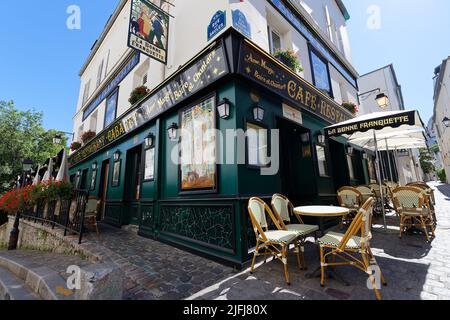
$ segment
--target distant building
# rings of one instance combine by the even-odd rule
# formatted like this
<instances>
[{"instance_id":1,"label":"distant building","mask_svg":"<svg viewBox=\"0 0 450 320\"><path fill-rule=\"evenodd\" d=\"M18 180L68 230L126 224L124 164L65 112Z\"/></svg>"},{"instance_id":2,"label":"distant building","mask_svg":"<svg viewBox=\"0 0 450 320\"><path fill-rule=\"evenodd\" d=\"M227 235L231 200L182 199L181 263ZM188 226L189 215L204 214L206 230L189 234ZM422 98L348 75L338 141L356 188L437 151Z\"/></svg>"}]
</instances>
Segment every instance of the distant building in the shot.
<instances>
[{"instance_id":1,"label":"distant building","mask_svg":"<svg viewBox=\"0 0 450 320\"><path fill-rule=\"evenodd\" d=\"M433 127L435 131L438 144L440 148L442 159L442 165L445 170L448 180L450 177L450 127L447 127L444 119L450 119L450 57L448 57L435 69L434 84L434 111L432 120L433 122Z\"/></svg>"},{"instance_id":2,"label":"distant building","mask_svg":"<svg viewBox=\"0 0 450 320\"><path fill-rule=\"evenodd\" d=\"M362 115L377 112L388 111L405 110L405 105L402 93L401 85L400 85L393 65L391 64L363 75L358 79L358 83L360 94L360 105L358 115ZM390 180L398 180L403 185L410 182L423 180L423 173L420 166L419 151L415 149L411 150L398 150L396 158L394 150L390 153L391 169L389 169L387 152L383 152L383 176ZM386 110L381 110L375 98L378 93L385 93L389 98L389 104Z\"/></svg>"},{"instance_id":3,"label":"distant building","mask_svg":"<svg viewBox=\"0 0 450 320\"><path fill-rule=\"evenodd\" d=\"M438 139L436 130L435 125L433 121L433 117L428 122L426 130L427 135L427 145L430 150L434 145L439 145L438 143ZM433 150L432 154L434 158L434 164L436 168L437 169L441 169L443 168L443 164L442 155L439 148L439 151L435 152Z\"/></svg>"}]
</instances>

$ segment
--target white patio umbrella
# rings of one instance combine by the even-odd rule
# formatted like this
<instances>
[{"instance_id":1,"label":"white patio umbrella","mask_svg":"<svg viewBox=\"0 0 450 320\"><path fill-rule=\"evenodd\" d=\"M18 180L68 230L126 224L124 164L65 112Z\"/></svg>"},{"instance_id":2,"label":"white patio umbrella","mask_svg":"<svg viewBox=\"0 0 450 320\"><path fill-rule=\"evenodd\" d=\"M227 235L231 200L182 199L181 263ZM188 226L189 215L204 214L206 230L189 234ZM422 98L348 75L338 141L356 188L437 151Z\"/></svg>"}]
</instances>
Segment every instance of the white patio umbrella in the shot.
<instances>
[{"instance_id":1,"label":"white patio umbrella","mask_svg":"<svg viewBox=\"0 0 450 320\"><path fill-rule=\"evenodd\" d=\"M68 163L68 159L67 154L65 149L64 148L61 164L58 174L57 173L56 181L68 181L69 177Z\"/></svg>"},{"instance_id":2,"label":"white patio umbrella","mask_svg":"<svg viewBox=\"0 0 450 320\"><path fill-rule=\"evenodd\" d=\"M53 167L53 163L52 158L50 158L47 170L44 175L44 176L42 180L43 182L50 181L53 177L52 178Z\"/></svg>"},{"instance_id":3,"label":"white patio umbrella","mask_svg":"<svg viewBox=\"0 0 450 320\"><path fill-rule=\"evenodd\" d=\"M36 173L35 177L33 181L32 185L35 186L39 184L41 180L40 181L39 171L41 170L41 166L39 165L37 170Z\"/></svg>"},{"instance_id":4,"label":"white patio umbrella","mask_svg":"<svg viewBox=\"0 0 450 320\"><path fill-rule=\"evenodd\" d=\"M343 136L352 144L375 151L378 170L377 174L380 187L382 204L384 230L387 230L386 216L381 177L381 166L378 152L381 150L389 151L389 148L405 149L409 141L409 145L422 146L422 141L424 125L417 110L409 110L407 111L394 111L373 113L355 118L326 128L325 132L328 137Z\"/></svg>"}]
</instances>

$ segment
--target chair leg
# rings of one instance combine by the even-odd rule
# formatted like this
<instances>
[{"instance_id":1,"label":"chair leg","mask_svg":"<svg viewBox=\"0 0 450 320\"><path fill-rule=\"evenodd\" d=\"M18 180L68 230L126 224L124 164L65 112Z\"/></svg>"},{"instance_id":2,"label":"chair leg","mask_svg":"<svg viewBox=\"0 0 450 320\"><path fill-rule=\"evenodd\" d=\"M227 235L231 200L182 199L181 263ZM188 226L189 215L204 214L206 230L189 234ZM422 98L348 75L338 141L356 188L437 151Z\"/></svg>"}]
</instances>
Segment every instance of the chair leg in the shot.
<instances>
[{"instance_id":1,"label":"chair leg","mask_svg":"<svg viewBox=\"0 0 450 320\"><path fill-rule=\"evenodd\" d=\"M296 253L298 266L300 270L303 270L303 266L301 262L300 255L300 248L298 243L296 242L294 243L294 247L295 249L294 250Z\"/></svg>"},{"instance_id":2,"label":"chair leg","mask_svg":"<svg viewBox=\"0 0 450 320\"><path fill-rule=\"evenodd\" d=\"M368 249L368 250L370 258L373 262L379 269L380 271L380 276L381 282L383 286L387 286L387 282L385 280L383 273L381 272L381 268L380 268L376 259L372 252L371 248Z\"/></svg>"},{"instance_id":3,"label":"chair leg","mask_svg":"<svg viewBox=\"0 0 450 320\"><path fill-rule=\"evenodd\" d=\"M325 283L325 262L324 249L321 245L320 248L320 253L321 271L321 286L324 287Z\"/></svg>"},{"instance_id":4,"label":"chair leg","mask_svg":"<svg viewBox=\"0 0 450 320\"><path fill-rule=\"evenodd\" d=\"M427 227L425 221L423 217L420 217L420 222L423 229L424 230L427 241L430 242L430 238L429 236Z\"/></svg>"},{"instance_id":5,"label":"chair leg","mask_svg":"<svg viewBox=\"0 0 450 320\"><path fill-rule=\"evenodd\" d=\"M281 260L283 264L284 268L285 277L287 285L290 285L289 272L288 268L287 255L287 246L284 245L282 248L282 258Z\"/></svg>"},{"instance_id":6,"label":"chair leg","mask_svg":"<svg viewBox=\"0 0 450 320\"><path fill-rule=\"evenodd\" d=\"M372 284L374 292L375 292L377 299L377 300L381 300L381 294L378 287L377 286L376 280L372 273L370 273L369 276L369 278ZM366 253L363 253L362 255L364 266L367 271L369 271L369 265L370 267L369 260Z\"/></svg>"},{"instance_id":7,"label":"chair leg","mask_svg":"<svg viewBox=\"0 0 450 320\"><path fill-rule=\"evenodd\" d=\"M254 272L254 267L256 262L256 258L258 254L259 250L259 241L257 241L257 242L254 254L252 261L252 262L250 270L250 274L253 274Z\"/></svg>"},{"instance_id":8,"label":"chair leg","mask_svg":"<svg viewBox=\"0 0 450 320\"><path fill-rule=\"evenodd\" d=\"M301 254L303 270L307 270L307 265L304 253L305 253L305 244L303 239L300 245Z\"/></svg>"},{"instance_id":9,"label":"chair leg","mask_svg":"<svg viewBox=\"0 0 450 320\"><path fill-rule=\"evenodd\" d=\"M404 226L404 216L402 215L400 215L400 233L399 238L402 238Z\"/></svg>"}]
</instances>

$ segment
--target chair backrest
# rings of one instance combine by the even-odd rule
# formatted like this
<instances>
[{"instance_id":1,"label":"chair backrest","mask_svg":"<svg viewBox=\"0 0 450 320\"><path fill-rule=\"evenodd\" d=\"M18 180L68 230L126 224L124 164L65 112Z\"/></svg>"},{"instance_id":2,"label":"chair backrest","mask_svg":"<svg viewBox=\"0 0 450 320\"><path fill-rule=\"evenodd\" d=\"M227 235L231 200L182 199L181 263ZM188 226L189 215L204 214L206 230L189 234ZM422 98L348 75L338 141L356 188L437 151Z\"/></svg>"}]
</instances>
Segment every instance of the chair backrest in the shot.
<instances>
[{"instance_id":1,"label":"chair backrest","mask_svg":"<svg viewBox=\"0 0 450 320\"><path fill-rule=\"evenodd\" d=\"M85 214L86 215L96 215L98 212L99 206L101 201L98 198L90 197L86 205Z\"/></svg>"},{"instance_id":2,"label":"chair backrest","mask_svg":"<svg viewBox=\"0 0 450 320\"><path fill-rule=\"evenodd\" d=\"M290 216L293 211L293 206L289 199L283 195L279 194L274 194L272 198L272 202L271 203L273 211L273 213L279 216L281 224L282 223L287 222L291 222L291 220Z\"/></svg>"},{"instance_id":3,"label":"chair backrest","mask_svg":"<svg viewBox=\"0 0 450 320\"><path fill-rule=\"evenodd\" d=\"M362 206L345 234L339 245L339 249L342 250L346 249L347 244L353 236L359 236L361 239L361 244L362 248L370 247L370 241L372 237L371 230L373 210L374 198L370 197Z\"/></svg>"},{"instance_id":4,"label":"chair backrest","mask_svg":"<svg viewBox=\"0 0 450 320\"><path fill-rule=\"evenodd\" d=\"M398 211L405 209L414 209L418 210L422 209L425 201L425 194L423 190L415 187L408 186L406 187L399 187L393 190L393 199L394 205Z\"/></svg>"},{"instance_id":5,"label":"chair backrest","mask_svg":"<svg viewBox=\"0 0 450 320\"><path fill-rule=\"evenodd\" d=\"M377 197L381 197L380 187L379 184L375 183L376 184L370 184L369 186L373 191L376 196ZM388 188L387 186L383 184L382 187L383 192L383 196L386 196L388 193Z\"/></svg>"},{"instance_id":6,"label":"chair backrest","mask_svg":"<svg viewBox=\"0 0 450 320\"><path fill-rule=\"evenodd\" d=\"M340 207L341 206L349 208L358 208L361 206L362 198L362 193L355 188L351 187L341 187L337 192L337 196Z\"/></svg>"},{"instance_id":7,"label":"chair backrest","mask_svg":"<svg viewBox=\"0 0 450 320\"><path fill-rule=\"evenodd\" d=\"M250 216L254 231L257 238L261 238L265 241L267 241L267 237L265 235L265 231L269 231L268 230L269 225L268 225L266 217L267 212L275 225L279 229L284 229L279 222L275 217L269 206L261 199L256 197L252 197L249 201L248 207L248 211Z\"/></svg>"}]
</instances>

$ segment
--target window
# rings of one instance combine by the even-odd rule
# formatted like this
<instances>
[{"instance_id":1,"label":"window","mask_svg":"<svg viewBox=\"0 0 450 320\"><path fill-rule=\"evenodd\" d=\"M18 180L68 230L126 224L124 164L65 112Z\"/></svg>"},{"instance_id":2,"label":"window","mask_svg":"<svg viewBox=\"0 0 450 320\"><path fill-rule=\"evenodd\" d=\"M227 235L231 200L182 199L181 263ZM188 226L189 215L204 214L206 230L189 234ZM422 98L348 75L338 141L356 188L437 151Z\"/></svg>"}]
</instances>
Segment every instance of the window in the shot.
<instances>
[{"instance_id":1,"label":"window","mask_svg":"<svg viewBox=\"0 0 450 320\"><path fill-rule=\"evenodd\" d=\"M354 180L355 179L355 175L353 163L353 157L349 155L346 155L348 169L349 171L349 175L350 179Z\"/></svg>"},{"instance_id":2,"label":"window","mask_svg":"<svg viewBox=\"0 0 450 320\"><path fill-rule=\"evenodd\" d=\"M104 128L106 128L113 123L116 118L117 111L118 93L118 89L117 89L107 98L106 103L106 107L104 124Z\"/></svg>"},{"instance_id":3,"label":"window","mask_svg":"<svg viewBox=\"0 0 450 320\"><path fill-rule=\"evenodd\" d=\"M319 175L322 177L328 177L329 175L327 159L325 147L324 146L316 145L317 160L318 162Z\"/></svg>"},{"instance_id":4,"label":"window","mask_svg":"<svg viewBox=\"0 0 450 320\"><path fill-rule=\"evenodd\" d=\"M247 159L248 165L253 166L262 167L268 165L268 131L264 128L252 123L247 123L246 133L247 139Z\"/></svg>"},{"instance_id":5,"label":"window","mask_svg":"<svg viewBox=\"0 0 450 320\"><path fill-rule=\"evenodd\" d=\"M91 131L96 132L97 132L97 125L98 113L96 110L92 115L89 122L89 127Z\"/></svg>"},{"instance_id":6,"label":"window","mask_svg":"<svg viewBox=\"0 0 450 320\"><path fill-rule=\"evenodd\" d=\"M90 188L90 191L94 191L96 186L97 174L97 170L93 170L92 172Z\"/></svg>"},{"instance_id":7,"label":"window","mask_svg":"<svg viewBox=\"0 0 450 320\"><path fill-rule=\"evenodd\" d=\"M103 72L104 60L102 60L99 66L97 76L97 81L96 86L99 87L103 79Z\"/></svg>"},{"instance_id":8,"label":"window","mask_svg":"<svg viewBox=\"0 0 450 320\"><path fill-rule=\"evenodd\" d=\"M89 97L90 93L89 90L90 92L90 84L91 80L90 80L85 84L84 88L82 104L84 105L87 101Z\"/></svg>"},{"instance_id":9,"label":"window","mask_svg":"<svg viewBox=\"0 0 450 320\"><path fill-rule=\"evenodd\" d=\"M282 41L280 33L273 29L269 26L268 28L269 36L269 41L270 51L273 55L274 54L282 49Z\"/></svg>"},{"instance_id":10,"label":"window","mask_svg":"<svg viewBox=\"0 0 450 320\"><path fill-rule=\"evenodd\" d=\"M80 190L86 190L87 188L87 184L88 174L89 170L87 169L83 170L82 172L80 184Z\"/></svg>"},{"instance_id":11,"label":"window","mask_svg":"<svg viewBox=\"0 0 450 320\"><path fill-rule=\"evenodd\" d=\"M142 81L142 85L146 85L148 81L148 74L145 74L143 77Z\"/></svg>"},{"instance_id":12,"label":"window","mask_svg":"<svg viewBox=\"0 0 450 320\"><path fill-rule=\"evenodd\" d=\"M155 162L155 149L153 146L152 148L145 150L145 156L144 177L144 181L149 181L154 180Z\"/></svg>"},{"instance_id":13,"label":"window","mask_svg":"<svg viewBox=\"0 0 450 320\"><path fill-rule=\"evenodd\" d=\"M327 93L332 98L332 94L331 85L329 71L328 67L328 63L320 57L310 48L310 53L312 69L314 84L317 88Z\"/></svg>"},{"instance_id":14,"label":"window","mask_svg":"<svg viewBox=\"0 0 450 320\"><path fill-rule=\"evenodd\" d=\"M118 187L120 184L121 163L121 160L119 160L115 162L114 161L113 168L112 183L112 187Z\"/></svg>"},{"instance_id":15,"label":"window","mask_svg":"<svg viewBox=\"0 0 450 320\"><path fill-rule=\"evenodd\" d=\"M180 117L181 126L180 157L181 162L180 169L180 183L182 191L193 191L206 190L215 191L217 178L216 155L216 146L215 123L216 119L215 112L215 96L212 96L182 111Z\"/></svg>"}]
</instances>

